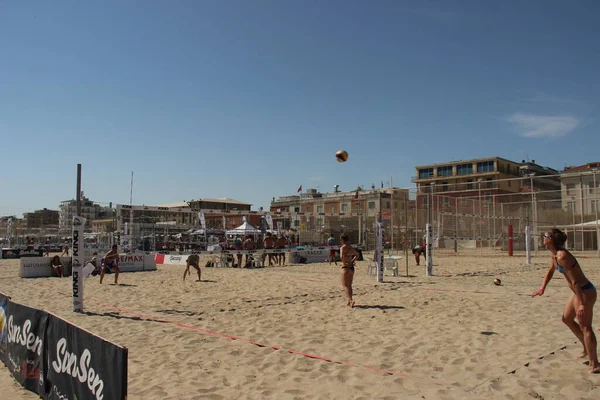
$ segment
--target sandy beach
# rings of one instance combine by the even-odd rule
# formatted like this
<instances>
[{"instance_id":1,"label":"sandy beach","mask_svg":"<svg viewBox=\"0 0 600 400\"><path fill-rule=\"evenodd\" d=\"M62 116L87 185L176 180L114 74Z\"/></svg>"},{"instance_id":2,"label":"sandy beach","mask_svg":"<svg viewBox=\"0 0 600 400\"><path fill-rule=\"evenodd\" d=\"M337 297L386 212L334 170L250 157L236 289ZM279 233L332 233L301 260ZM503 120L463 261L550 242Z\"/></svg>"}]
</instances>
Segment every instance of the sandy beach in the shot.
<instances>
[{"instance_id":1,"label":"sandy beach","mask_svg":"<svg viewBox=\"0 0 600 400\"><path fill-rule=\"evenodd\" d=\"M563 277L556 274L543 297L533 299L529 296L540 284L548 264L548 254L540 251L528 267L523 256L439 256L435 261L435 277L424 277L424 266L416 267L411 255L408 278L402 259L399 278L387 273L383 285L367 274L367 261L359 262L354 281L356 308L347 308L339 280L339 267L326 263L257 269L203 268L203 282L196 282L195 273L182 283L183 266L158 265L158 271L122 274L116 287L110 274L101 286L96 276L85 280L85 314L71 313L70 278L19 279L18 260L0 260L0 290L22 304L42 308L129 349L129 399L486 399L600 399L600 375L589 375L583 361L576 358L582 349L560 318L570 292ZM3 399L36 399L35 395L20 388L2 365L0 379ZM578 260L591 281L600 285L600 261L591 254ZM494 278L502 279L502 286L493 285ZM600 320L596 316L595 329L600 328Z\"/></svg>"}]
</instances>

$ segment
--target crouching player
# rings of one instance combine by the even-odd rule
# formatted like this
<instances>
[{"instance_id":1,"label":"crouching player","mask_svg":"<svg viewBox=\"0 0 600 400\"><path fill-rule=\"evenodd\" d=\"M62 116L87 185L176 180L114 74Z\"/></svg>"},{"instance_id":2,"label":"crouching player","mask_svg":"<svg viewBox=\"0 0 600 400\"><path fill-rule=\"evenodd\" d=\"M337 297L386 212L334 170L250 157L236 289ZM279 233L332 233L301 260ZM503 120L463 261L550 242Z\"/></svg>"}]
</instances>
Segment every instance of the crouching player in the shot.
<instances>
[{"instance_id":1,"label":"crouching player","mask_svg":"<svg viewBox=\"0 0 600 400\"><path fill-rule=\"evenodd\" d=\"M115 272L115 284L118 284L119 268L118 266L119 256L117 249L117 245L113 245L111 250L105 255L102 261L101 267L100 280L101 284L104 276L107 270L108 273Z\"/></svg>"},{"instance_id":2,"label":"crouching player","mask_svg":"<svg viewBox=\"0 0 600 400\"><path fill-rule=\"evenodd\" d=\"M183 281L185 281L186 275L187 274L191 274L190 267L190 266L194 267L197 271L198 275L198 282L201 282L201 270L199 264L199 255L197 254L193 254L189 256L188 257L186 261L186 268L183 275Z\"/></svg>"}]
</instances>

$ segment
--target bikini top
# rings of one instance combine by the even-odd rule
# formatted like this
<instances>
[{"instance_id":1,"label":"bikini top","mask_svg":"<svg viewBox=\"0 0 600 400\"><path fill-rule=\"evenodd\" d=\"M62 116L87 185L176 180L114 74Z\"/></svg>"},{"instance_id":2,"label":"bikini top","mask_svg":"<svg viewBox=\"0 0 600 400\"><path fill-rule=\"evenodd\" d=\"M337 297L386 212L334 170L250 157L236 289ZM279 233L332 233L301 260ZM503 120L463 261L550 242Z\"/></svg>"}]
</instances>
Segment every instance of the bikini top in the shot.
<instances>
[{"instance_id":1,"label":"bikini top","mask_svg":"<svg viewBox=\"0 0 600 400\"><path fill-rule=\"evenodd\" d=\"M555 261L557 270L562 274L565 274L566 272L564 268L559 265L556 255L555 257ZM578 265L578 262L576 260L574 264L573 265L573 266Z\"/></svg>"}]
</instances>

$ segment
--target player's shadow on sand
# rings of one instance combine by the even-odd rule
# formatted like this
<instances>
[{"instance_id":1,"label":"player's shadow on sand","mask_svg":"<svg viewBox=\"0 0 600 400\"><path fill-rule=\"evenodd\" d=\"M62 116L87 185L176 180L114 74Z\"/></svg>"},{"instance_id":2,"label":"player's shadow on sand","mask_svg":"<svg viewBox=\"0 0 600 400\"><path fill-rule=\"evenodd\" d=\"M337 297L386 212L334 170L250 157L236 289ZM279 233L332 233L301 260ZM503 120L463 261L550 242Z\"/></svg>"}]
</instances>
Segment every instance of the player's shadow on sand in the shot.
<instances>
[{"instance_id":1,"label":"player's shadow on sand","mask_svg":"<svg viewBox=\"0 0 600 400\"><path fill-rule=\"evenodd\" d=\"M391 310L396 310L405 309L405 307L401 306L378 305L355 305L354 308L361 309L370 309Z\"/></svg>"},{"instance_id":2,"label":"player's shadow on sand","mask_svg":"<svg viewBox=\"0 0 600 400\"><path fill-rule=\"evenodd\" d=\"M136 287L139 285L127 284L122 284L124 283L117 284L113 283L109 283L109 285L113 286L128 287Z\"/></svg>"},{"instance_id":3,"label":"player's shadow on sand","mask_svg":"<svg viewBox=\"0 0 600 400\"><path fill-rule=\"evenodd\" d=\"M491 331L481 331L483 332L479 332L483 335L490 336L495 335L499 334L498 333Z\"/></svg>"},{"instance_id":4,"label":"player's shadow on sand","mask_svg":"<svg viewBox=\"0 0 600 400\"><path fill-rule=\"evenodd\" d=\"M155 310L155 312L167 314L172 315L176 315L195 316L199 316L203 315L203 312L196 313L196 312L182 310L170 309L167 309L163 310Z\"/></svg>"},{"instance_id":5,"label":"player's shadow on sand","mask_svg":"<svg viewBox=\"0 0 600 400\"><path fill-rule=\"evenodd\" d=\"M156 320L144 318L137 316L128 316L120 314L117 312L111 312L99 313L91 312L87 311L89 312L84 312L85 315L92 316L109 317L117 319L124 319L137 321L141 321L162 322Z\"/></svg>"}]
</instances>

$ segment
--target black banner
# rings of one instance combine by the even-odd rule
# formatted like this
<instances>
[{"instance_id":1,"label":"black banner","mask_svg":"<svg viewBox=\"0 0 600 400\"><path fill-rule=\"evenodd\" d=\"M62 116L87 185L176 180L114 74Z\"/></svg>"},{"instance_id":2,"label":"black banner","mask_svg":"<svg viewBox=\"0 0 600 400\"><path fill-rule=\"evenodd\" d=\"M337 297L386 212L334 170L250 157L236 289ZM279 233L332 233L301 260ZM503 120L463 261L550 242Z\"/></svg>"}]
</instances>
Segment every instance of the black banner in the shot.
<instances>
[{"instance_id":1,"label":"black banner","mask_svg":"<svg viewBox=\"0 0 600 400\"><path fill-rule=\"evenodd\" d=\"M8 310L7 310L9 298L0 292L0 361L6 365L7 343L8 339L7 334L7 324L8 320L7 315Z\"/></svg>"},{"instance_id":2,"label":"black banner","mask_svg":"<svg viewBox=\"0 0 600 400\"><path fill-rule=\"evenodd\" d=\"M5 358L5 362L9 370L17 381L25 388L36 393L42 397L45 393L43 378L43 365L44 335L48 318L48 314L44 311L32 308L8 301L6 311L6 323L5 330L7 337L7 352Z\"/></svg>"},{"instance_id":3,"label":"black banner","mask_svg":"<svg viewBox=\"0 0 600 400\"><path fill-rule=\"evenodd\" d=\"M92 399L105 399L124 400L127 395L127 349L119 347L79 328L53 315L49 315L46 338L47 365L46 380L46 399L70 399L75 398L79 400Z\"/></svg>"},{"instance_id":4,"label":"black banner","mask_svg":"<svg viewBox=\"0 0 600 400\"><path fill-rule=\"evenodd\" d=\"M43 249L33 249L29 250L23 249L2 249L2 259L15 259L23 257L43 257Z\"/></svg>"},{"instance_id":5,"label":"black banner","mask_svg":"<svg viewBox=\"0 0 600 400\"><path fill-rule=\"evenodd\" d=\"M20 250L18 249L1 249L2 255L2 259L14 259L19 258L19 254Z\"/></svg>"}]
</instances>

